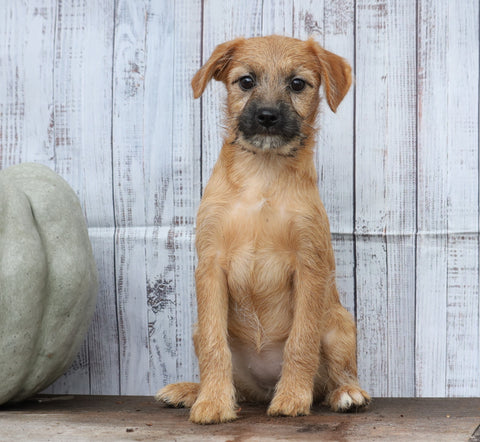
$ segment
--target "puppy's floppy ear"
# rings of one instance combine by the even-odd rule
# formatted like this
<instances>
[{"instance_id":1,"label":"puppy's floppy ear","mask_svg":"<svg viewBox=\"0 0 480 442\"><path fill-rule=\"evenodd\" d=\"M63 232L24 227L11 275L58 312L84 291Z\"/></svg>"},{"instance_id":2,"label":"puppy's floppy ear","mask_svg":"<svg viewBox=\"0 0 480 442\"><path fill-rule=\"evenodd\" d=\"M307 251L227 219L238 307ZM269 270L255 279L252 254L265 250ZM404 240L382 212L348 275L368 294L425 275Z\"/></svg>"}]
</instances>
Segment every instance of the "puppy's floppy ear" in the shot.
<instances>
[{"instance_id":1,"label":"puppy's floppy ear","mask_svg":"<svg viewBox=\"0 0 480 442\"><path fill-rule=\"evenodd\" d=\"M343 58L324 49L311 37L307 42L316 56L318 62L317 66L324 88L328 104L332 111L335 112L338 106L345 96L351 86L352 78L350 65Z\"/></svg>"},{"instance_id":2,"label":"puppy's floppy ear","mask_svg":"<svg viewBox=\"0 0 480 442\"><path fill-rule=\"evenodd\" d=\"M239 38L237 39L223 43L217 46L208 60L194 76L191 83L194 94L194 98L200 97L204 91L209 81L213 78L219 81L224 81L228 70L228 66L238 45L245 39Z\"/></svg>"}]
</instances>

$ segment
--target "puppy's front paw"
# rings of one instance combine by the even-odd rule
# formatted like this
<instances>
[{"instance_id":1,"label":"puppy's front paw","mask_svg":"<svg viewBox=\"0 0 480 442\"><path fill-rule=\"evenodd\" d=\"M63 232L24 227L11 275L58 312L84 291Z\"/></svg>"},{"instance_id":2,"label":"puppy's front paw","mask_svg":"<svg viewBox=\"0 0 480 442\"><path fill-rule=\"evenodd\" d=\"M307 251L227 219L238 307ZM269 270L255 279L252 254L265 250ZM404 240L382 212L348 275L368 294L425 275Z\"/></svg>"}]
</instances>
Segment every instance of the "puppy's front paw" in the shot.
<instances>
[{"instance_id":1,"label":"puppy's front paw","mask_svg":"<svg viewBox=\"0 0 480 442\"><path fill-rule=\"evenodd\" d=\"M172 407L184 407L191 408L197 398L199 391L199 383L183 382L180 383L172 384L167 385L158 392L155 397L156 400Z\"/></svg>"},{"instance_id":2,"label":"puppy's front paw","mask_svg":"<svg viewBox=\"0 0 480 442\"><path fill-rule=\"evenodd\" d=\"M354 385L345 385L339 387L335 390L327 397L327 401L332 410L338 412L343 412L358 408L366 407L370 403L371 399L367 392L366 392L359 387Z\"/></svg>"},{"instance_id":3,"label":"puppy's front paw","mask_svg":"<svg viewBox=\"0 0 480 442\"><path fill-rule=\"evenodd\" d=\"M279 392L274 397L267 411L268 415L273 416L298 416L309 415L312 402L312 394L310 393L297 394L294 392L290 394Z\"/></svg>"},{"instance_id":4,"label":"puppy's front paw","mask_svg":"<svg viewBox=\"0 0 480 442\"><path fill-rule=\"evenodd\" d=\"M215 399L198 399L192 407L190 413L190 420L195 423L200 424L214 424L228 422L237 418L234 404L232 401Z\"/></svg>"}]
</instances>

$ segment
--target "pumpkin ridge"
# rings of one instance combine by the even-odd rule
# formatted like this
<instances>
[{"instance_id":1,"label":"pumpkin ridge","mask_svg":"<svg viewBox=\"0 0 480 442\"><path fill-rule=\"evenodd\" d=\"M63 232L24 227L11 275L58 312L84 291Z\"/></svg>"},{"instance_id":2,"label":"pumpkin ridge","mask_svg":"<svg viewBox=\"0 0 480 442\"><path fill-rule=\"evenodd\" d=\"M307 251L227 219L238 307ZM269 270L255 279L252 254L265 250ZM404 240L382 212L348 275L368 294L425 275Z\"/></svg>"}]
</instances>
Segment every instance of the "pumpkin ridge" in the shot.
<instances>
[{"instance_id":1,"label":"pumpkin ridge","mask_svg":"<svg viewBox=\"0 0 480 442\"><path fill-rule=\"evenodd\" d=\"M46 286L46 278L42 278L43 284L34 285L30 283L29 275L40 279L40 274L44 274L47 267L46 257L38 243L39 237L37 229L32 231L29 216L31 212L26 194L12 184L3 182L0 178L0 187L3 191L0 195L2 209L0 213L0 233L3 237L24 232L23 240L27 242L28 249L6 238L1 241L3 247L0 251L0 273L3 277L0 282L1 292L0 306L3 303L3 312L0 330L0 342L1 354L7 358L6 362L0 361L0 366L5 375L8 375L8 383L0 382L0 398L5 394L16 396L21 390L23 384L29 375L28 368L35 352L35 345L32 338L38 339L35 329L41 321L41 317L38 313L38 309L42 304ZM31 356L19 366L11 363L21 357L18 353L27 349ZM12 212L23 212L26 219L15 220L15 224L3 222L12 217ZM12 288L12 280L18 272L23 279ZM15 300L15 306L22 305L21 311L14 310L11 301L12 296ZM2 193L9 193L14 195L16 199L3 197ZM35 298L32 294L42 292L41 299ZM19 323L23 323L23 327L17 330ZM44 259L31 259L39 256ZM37 312L31 312L32 306ZM22 298L18 304L19 295ZM30 296L30 303L26 298Z\"/></svg>"}]
</instances>

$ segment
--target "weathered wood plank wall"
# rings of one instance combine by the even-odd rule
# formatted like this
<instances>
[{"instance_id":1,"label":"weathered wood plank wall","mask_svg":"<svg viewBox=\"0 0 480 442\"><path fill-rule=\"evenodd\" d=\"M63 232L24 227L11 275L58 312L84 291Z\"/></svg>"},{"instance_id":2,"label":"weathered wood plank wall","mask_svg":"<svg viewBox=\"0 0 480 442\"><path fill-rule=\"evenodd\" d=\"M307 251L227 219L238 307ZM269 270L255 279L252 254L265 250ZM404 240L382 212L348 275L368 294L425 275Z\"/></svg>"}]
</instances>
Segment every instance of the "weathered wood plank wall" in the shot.
<instances>
[{"instance_id":1,"label":"weathered wood plank wall","mask_svg":"<svg viewBox=\"0 0 480 442\"><path fill-rule=\"evenodd\" d=\"M317 155L320 192L329 213L337 263L338 283L344 304L357 317L359 372L364 386L376 396L480 396L479 207L479 1L268 0L241 2L233 0L97 0L32 0L0 3L0 168L31 160L51 166L73 186L83 204L101 277L98 306L89 334L73 367L47 390L54 393L152 394L167 382L198 379L191 337L196 314L194 296L194 213L221 146L223 86L212 83L201 100L192 99L189 80L218 43L238 36L255 36L275 33L305 38L312 34L324 47L347 58L354 68L356 83L335 115L322 103Z\"/></svg>"}]
</instances>

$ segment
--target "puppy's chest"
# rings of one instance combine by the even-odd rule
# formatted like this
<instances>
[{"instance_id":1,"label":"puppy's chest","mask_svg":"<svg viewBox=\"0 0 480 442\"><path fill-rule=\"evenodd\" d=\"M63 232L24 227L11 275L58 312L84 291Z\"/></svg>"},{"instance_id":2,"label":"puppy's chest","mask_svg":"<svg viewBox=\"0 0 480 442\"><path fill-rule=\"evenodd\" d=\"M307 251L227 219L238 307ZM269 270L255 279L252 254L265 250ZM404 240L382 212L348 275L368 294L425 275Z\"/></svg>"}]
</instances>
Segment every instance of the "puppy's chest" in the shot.
<instances>
[{"instance_id":1,"label":"puppy's chest","mask_svg":"<svg viewBox=\"0 0 480 442\"><path fill-rule=\"evenodd\" d=\"M237 200L232 202L225 220L224 230L231 239L230 243L231 247L230 253L237 248L243 248L247 245L251 246L257 251L264 249L270 249L283 250L288 249L287 238L288 231L294 222L294 209L285 201L278 197L272 197L264 193L260 193L256 194L248 192Z\"/></svg>"},{"instance_id":2,"label":"puppy's chest","mask_svg":"<svg viewBox=\"0 0 480 442\"><path fill-rule=\"evenodd\" d=\"M228 279L232 294L242 296L246 292L255 297L269 296L273 292L279 293L288 290L295 259L295 250L292 240L292 228L295 222L294 210L278 198L273 198L261 193L257 195L246 195L242 198L232 203L224 228Z\"/></svg>"}]
</instances>

